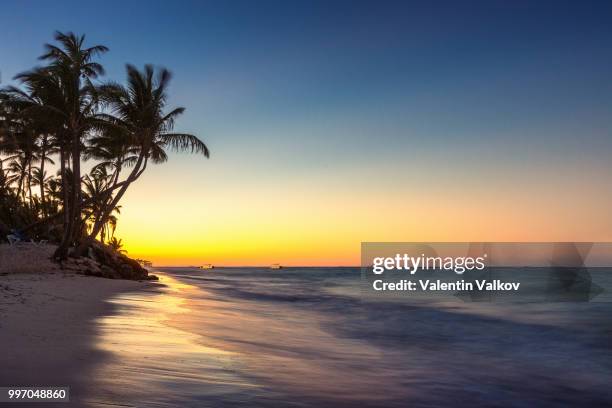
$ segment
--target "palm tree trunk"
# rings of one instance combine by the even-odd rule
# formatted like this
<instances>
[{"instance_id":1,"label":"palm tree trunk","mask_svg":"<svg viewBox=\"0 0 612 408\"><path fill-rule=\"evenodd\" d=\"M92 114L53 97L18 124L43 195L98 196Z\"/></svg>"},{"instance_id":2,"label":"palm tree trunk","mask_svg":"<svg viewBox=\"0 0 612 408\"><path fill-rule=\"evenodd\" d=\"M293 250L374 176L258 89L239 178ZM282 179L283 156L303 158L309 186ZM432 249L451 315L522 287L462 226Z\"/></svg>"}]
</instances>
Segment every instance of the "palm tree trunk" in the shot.
<instances>
[{"instance_id":1,"label":"palm tree trunk","mask_svg":"<svg viewBox=\"0 0 612 408\"><path fill-rule=\"evenodd\" d=\"M104 209L103 213L98 222L98 226L92 232L91 237L95 238L100 231L103 225L107 223L110 216L129 187L142 173L140 167L143 166L143 171L146 166L147 160L144 154L141 154L137 162L132 171L128 177L126 181L128 181L119 191L110 203Z\"/></svg>"},{"instance_id":2,"label":"palm tree trunk","mask_svg":"<svg viewBox=\"0 0 612 408\"><path fill-rule=\"evenodd\" d=\"M74 221L73 239L79 239L81 234L81 183L80 160L80 133L75 132L73 139L73 149L72 153L73 173L72 209Z\"/></svg>"},{"instance_id":3,"label":"palm tree trunk","mask_svg":"<svg viewBox=\"0 0 612 408\"><path fill-rule=\"evenodd\" d=\"M17 195L16 193L17 198L20 198L22 194L23 177L21 174L19 180L18 184Z\"/></svg>"},{"instance_id":4,"label":"palm tree trunk","mask_svg":"<svg viewBox=\"0 0 612 408\"><path fill-rule=\"evenodd\" d=\"M45 170L46 151L47 135L44 135L42 140L41 149L41 157L40 174L41 178L40 183L40 188L41 204L43 218L47 215L45 197L44 185L45 179L44 174L45 176L44 168Z\"/></svg>"},{"instance_id":5,"label":"palm tree trunk","mask_svg":"<svg viewBox=\"0 0 612 408\"><path fill-rule=\"evenodd\" d=\"M69 197L69 192L67 172L67 158L66 152L64 146L61 149L61 168L62 190L62 201L64 220L64 229L66 229L69 221L70 208Z\"/></svg>"},{"instance_id":6,"label":"palm tree trunk","mask_svg":"<svg viewBox=\"0 0 612 408\"><path fill-rule=\"evenodd\" d=\"M140 155L134 167L125 182L111 202L105 207L103 207L101 215L95 223L89 236L82 242L79 245L75 251L75 256L80 256L92 242L93 243L103 227L107 222L112 212L128 188L142 173L147 164L146 153L143 151ZM141 165L144 168L141 170Z\"/></svg>"},{"instance_id":7,"label":"palm tree trunk","mask_svg":"<svg viewBox=\"0 0 612 408\"><path fill-rule=\"evenodd\" d=\"M70 199L68 192L67 168L66 164L67 160L66 148L63 143L60 147L60 168L62 183L62 201L64 221L63 222L63 233L62 240L59 245L54 254L53 258L60 260L66 259L70 242L71 236L72 223Z\"/></svg>"},{"instance_id":8,"label":"palm tree trunk","mask_svg":"<svg viewBox=\"0 0 612 408\"><path fill-rule=\"evenodd\" d=\"M73 131L71 147L72 165L73 178L72 181L72 189L69 200L71 204L68 213L68 224L65 231L63 239L60 245L57 249L54 256L57 259L66 259L69 247L76 241L80 241L83 234L81 215L81 201L80 203L81 191L80 156L80 133L77 131ZM80 251L75 251L74 256L80 256Z\"/></svg>"},{"instance_id":9,"label":"palm tree trunk","mask_svg":"<svg viewBox=\"0 0 612 408\"><path fill-rule=\"evenodd\" d=\"M33 208L32 186L32 185L32 159L28 160L28 176L27 180L28 188L29 200L30 208Z\"/></svg>"},{"instance_id":10,"label":"palm tree trunk","mask_svg":"<svg viewBox=\"0 0 612 408\"><path fill-rule=\"evenodd\" d=\"M26 177L25 165L25 163L26 165L25 158L21 161L21 166L19 180L18 186L17 197L21 197L25 204L25 175Z\"/></svg>"},{"instance_id":11,"label":"palm tree trunk","mask_svg":"<svg viewBox=\"0 0 612 408\"><path fill-rule=\"evenodd\" d=\"M64 217L66 212L63 207L54 214L49 216L45 219L39 220L24 227L22 231L26 232L30 230L35 227L39 227L48 223L58 218L63 215ZM128 184L127 180L124 180L109 188L101 192L100 195L111 194L113 191L121 188ZM93 203L95 201L91 198L83 201L81 204L83 206ZM135 180L141 175L145 168L143 167L140 172L136 176Z\"/></svg>"}]
</instances>

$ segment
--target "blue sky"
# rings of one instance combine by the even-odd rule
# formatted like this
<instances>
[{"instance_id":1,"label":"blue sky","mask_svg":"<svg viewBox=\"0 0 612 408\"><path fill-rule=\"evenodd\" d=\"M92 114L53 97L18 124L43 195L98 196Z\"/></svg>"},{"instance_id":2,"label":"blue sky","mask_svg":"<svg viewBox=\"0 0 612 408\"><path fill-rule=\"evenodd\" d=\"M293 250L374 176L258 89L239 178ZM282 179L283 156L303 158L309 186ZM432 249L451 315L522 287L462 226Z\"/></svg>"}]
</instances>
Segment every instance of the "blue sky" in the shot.
<instances>
[{"instance_id":1,"label":"blue sky","mask_svg":"<svg viewBox=\"0 0 612 408\"><path fill-rule=\"evenodd\" d=\"M460 183L482 190L494 185L519 195L555 186L551 198L562 184L570 191L581 192L587 179L592 190L601 192L591 209L609 197L612 143L612 6L609 2L513 1L426 2L352 1L102 2L4 2L0 20L4 40L0 42L0 66L5 84L13 75L36 64L36 59L56 29L86 33L90 42L106 44L111 50L102 59L110 79L122 81L125 63L152 63L168 67L175 75L171 88L171 104L188 107L176 130L197 133L208 143L213 155L209 162L188 155L172 156L173 164L153 169L147 183L170 183L178 177L193 188L242 197L240 192L255 185L268 194L282 195L291 186L298 186L304 194L322 195L341 190L356 197L376 184L393 186L407 180L417 189L426 190L432 185Z\"/></svg>"},{"instance_id":2,"label":"blue sky","mask_svg":"<svg viewBox=\"0 0 612 408\"><path fill-rule=\"evenodd\" d=\"M440 140L454 144L457 139L495 140L497 132L545 128L540 137L554 140L568 132L589 130L584 136L595 139L605 137L599 131L610 124L612 49L611 7L604 2L426 2L366 2L344 1L316 2L153 2L55 3L23 1L4 4L0 19L5 40L0 45L0 68L5 82L14 74L36 63L35 58L56 29L86 33L92 42L106 43L112 50L103 59L110 78L121 80L125 61L140 65L149 62L166 66L176 74L172 91L176 102L189 107L182 126L201 131L207 128L214 144L234 144L236 137L250 143L262 138L235 133L228 141L214 136L227 130L227 122L253 130L261 129L271 141L286 140L285 128L298 124L329 126L354 131L353 127L379 129L380 142L422 145L428 141L417 137L424 132L438 133ZM372 137L357 135L357 147L368 142L358 139Z\"/></svg>"}]
</instances>

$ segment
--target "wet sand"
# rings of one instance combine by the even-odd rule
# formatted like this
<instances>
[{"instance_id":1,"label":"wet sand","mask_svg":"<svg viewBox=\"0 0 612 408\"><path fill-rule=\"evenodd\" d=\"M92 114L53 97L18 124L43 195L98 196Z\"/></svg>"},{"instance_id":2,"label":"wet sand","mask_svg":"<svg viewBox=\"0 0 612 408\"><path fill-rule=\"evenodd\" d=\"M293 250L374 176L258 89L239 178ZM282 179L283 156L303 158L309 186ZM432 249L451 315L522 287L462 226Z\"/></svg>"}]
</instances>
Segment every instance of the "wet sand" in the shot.
<instances>
[{"instance_id":1,"label":"wet sand","mask_svg":"<svg viewBox=\"0 0 612 408\"><path fill-rule=\"evenodd\" d=\"M176 268L160 275L164 288L155 294L145 291L121 294L113 298L117 313L99 319L98 349L110 355L94 371L96 382L88 401L109 405L160 407L334 407L477 406L529 406L608 405L612 399L608 385L612 377L612 361L608 341L611 318L608 304L579 304L487 305L462 303L417 305L410 302L389 302L384 299L365 299L350 285L356 272L327 269L285 270L282 274L254 268L206 271Z\"/></svg>"},{"instance_id":2,"label":"wet sand","mask_svg":"<svg viewBox=\"0 0 612 408\"><path fill-rule=\"evenodd\" d=\"M612 399L608 385L612 377L612 357L609 351L610 307L606 304L503 306L455 303L423 305L363 298L352 284L354 272L327 270L285 271L281 274L256 269L207 272L179 268L160 275L160 284L117 281L60 274L22 274L0 277L1 327L0 382L4 385L70 385L72 403L55 406L98 407L311 407L384 407L465 405L476 406L528 406L607 405Z\"/></svg>"},{"instance_id":3,"label":"wet sand","mask_svg":"<svg viewBox=\"0 0 612 408\"><path fill-rule=\"evenodd\" d=\"M98 363L104 360L106 354L95 346L98 318L112 313L114 307L107 300L122 293L144 289L154 284L129 281L87 277L54 271L50 272L10 274L0 276L0 365L0 386L71 386L71 406L87 406L83 401L87 390L93 382L92 373Z\"/></svg>"}]
</instances>

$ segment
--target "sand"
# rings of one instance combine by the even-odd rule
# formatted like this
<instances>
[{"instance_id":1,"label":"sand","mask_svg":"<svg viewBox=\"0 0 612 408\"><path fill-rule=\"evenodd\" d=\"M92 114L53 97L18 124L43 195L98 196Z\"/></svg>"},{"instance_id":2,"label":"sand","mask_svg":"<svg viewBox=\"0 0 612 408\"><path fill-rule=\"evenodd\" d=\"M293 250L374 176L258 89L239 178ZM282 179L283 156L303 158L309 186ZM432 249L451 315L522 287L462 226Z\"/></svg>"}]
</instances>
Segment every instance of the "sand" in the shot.
<instances>
[{"instance_id":1,"label":"sand","mask_svg":"<svg viewBox=\"0 0 612 408\"><path fill-rule=\"evenodd\" d=\"M122 292L139 290L155 283L105 279L65 273L48 259L54 248L50 246L37 246L33 244L22 244L16 248L0 244L0 349L0 386L37 386L50 385L71 387L71 400L76 402L83 395L89 374L105 356L94 345L97 332L95 320L112 312L112 306L106 301Z\"/></svg>"}]
</instances>

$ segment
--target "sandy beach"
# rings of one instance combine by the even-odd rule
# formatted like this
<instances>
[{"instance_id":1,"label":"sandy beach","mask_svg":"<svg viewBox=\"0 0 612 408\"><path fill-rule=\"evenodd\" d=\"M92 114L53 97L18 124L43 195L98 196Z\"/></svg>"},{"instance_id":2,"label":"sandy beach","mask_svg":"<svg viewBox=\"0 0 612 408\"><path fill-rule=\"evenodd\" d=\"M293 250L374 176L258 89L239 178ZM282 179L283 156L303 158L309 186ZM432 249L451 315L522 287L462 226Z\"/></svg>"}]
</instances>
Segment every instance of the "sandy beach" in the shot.
<instances>
[{"instance_id":1,"label":"sandy beach","mask_svg":"<svg viewBox=\"0 0 612 408\"><path fill-rule=\"evenodd\" d=\"M3 351L0 355L0 382L1 386L40 385L69 385L71 389L71 401L78 401L83 392L83 387L90 381L89 374L97 362L103 357L103 353L93 346L96 333L96 319L112 312L112 305L106 301L120 293L138 290L154 284L139 282L88 277L64 272L44 257L52 248L31 248L25 245L16 250L0 246L0 328L1 336L0 345ZM19 264L19 269L11 263Z\"/></svg>"},{"instance_id":2,"label":"sandy beach","mask_svg":"<svg viewBox=\"0 0 612 408\"><path fill-rule=\"evenodd\" d=\"M0 385L70 386L70 406L81 407L273 407L287 406L302 407L391 407L447 405L454 401L473 406L534 405L553 407L583 403L606 405L612 400L608 385L612 373L608 344L610 316L608 303L517 305L419 303L361 296L358 268L289 268L280 273L263 268L231 268L208 271L192 268L159 268L160 282L139 282L88 277L61 271L43 256L31 256L51 249L23 246L9 258L22 257L20 273L7 273L7 247L0 247L0 275L0 345L5 352L0 357ZM43 265L39 272L28 269ZM525 383L528 374L536 379Z\"/></svg>"},{"instance_id":3,"label":"sandy beach","mask_svg":"<svg viewBox=\"0 0 612 408\"><path fill-rule=\"evenodd\" d=\"M404 1L190 1L171 4L141 1L67 2L3 2L0 51L0 406L103 408L263 408L612 407L612 126L612 2Z\"/></svg>"}]
</instances>

